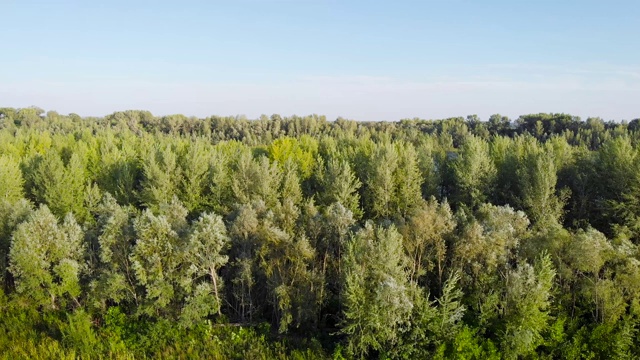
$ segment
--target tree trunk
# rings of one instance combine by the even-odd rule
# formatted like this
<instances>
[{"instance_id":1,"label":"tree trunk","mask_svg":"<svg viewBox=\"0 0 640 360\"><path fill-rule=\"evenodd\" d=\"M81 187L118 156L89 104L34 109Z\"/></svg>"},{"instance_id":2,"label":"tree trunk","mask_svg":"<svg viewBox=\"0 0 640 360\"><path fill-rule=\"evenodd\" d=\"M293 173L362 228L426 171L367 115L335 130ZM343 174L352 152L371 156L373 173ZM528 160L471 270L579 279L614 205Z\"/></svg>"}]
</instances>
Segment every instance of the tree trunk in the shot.
<instances>
[{"instance_id":1,"label":"tree trunk","mask_svg":"<svg viewBox=\"0 0 640 360\"><path fill-rule=\"evenodd\" d=\"M217 275L214 267L210 268L210 275L212 279L213 288L215 297L218 304L218 312L217 310L218 315L221 315L221 302L219 296L217 282Z\"/></svg>"}]
</instances>

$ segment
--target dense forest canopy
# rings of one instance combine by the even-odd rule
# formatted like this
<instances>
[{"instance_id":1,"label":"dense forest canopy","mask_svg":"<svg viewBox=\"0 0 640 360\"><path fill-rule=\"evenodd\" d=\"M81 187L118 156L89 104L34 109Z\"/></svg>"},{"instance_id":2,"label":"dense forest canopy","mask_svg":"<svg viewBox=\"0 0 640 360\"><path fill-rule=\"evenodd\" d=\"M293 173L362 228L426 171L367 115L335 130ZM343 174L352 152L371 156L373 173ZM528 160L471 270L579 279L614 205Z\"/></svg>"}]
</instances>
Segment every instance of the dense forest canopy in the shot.
<instances>
[{"instance_id":1,"label":"dense forest canopy","mask_svg":"<svg viewBox=\"0 0 640 360\"><path fill-rule=\"evenodd\" d=\"M0 353L3 358L194 357L225 358L366 358L555 359L639 358L640 346L636 339L640 324L640 120L608 123L598 118L581 119L565 114L531 114L513 120L497 114L482 122L477 116L436 120L407 119L396 122L327 121L323 116L264 117L254 120L235 117L196 118L179 115L157 117L146 111L125 111L94 119L32 108L0 108Z\"/></svg>"}]
</instances>

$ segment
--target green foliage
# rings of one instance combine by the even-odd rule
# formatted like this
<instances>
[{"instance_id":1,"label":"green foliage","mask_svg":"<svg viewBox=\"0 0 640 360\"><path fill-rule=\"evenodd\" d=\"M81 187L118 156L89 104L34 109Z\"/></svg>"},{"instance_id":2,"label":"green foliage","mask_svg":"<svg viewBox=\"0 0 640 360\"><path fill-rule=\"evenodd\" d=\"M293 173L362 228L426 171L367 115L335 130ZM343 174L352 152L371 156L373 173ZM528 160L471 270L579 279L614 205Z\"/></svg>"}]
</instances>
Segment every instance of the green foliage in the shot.
<instances>
[{"instance_id":1,"label":"green foliage","mask_svg":"<svg viewBox=\"0 0 640 360\"><path fill-rule=\"evenodd\" d=\"M281 138L276 140L270 144L268 151L271 159L281 164L285 164L288 161L293 161L298 169L300 178L304 180L311 176L315 165L315 157L318 145L316 140L308 136L304 136L299 139L293 138Z\"/></svg>"},{"instance_id":2,"label":"green foliage","mask_svg":"<svg viewBox=\"0 0 640 360\"><path fill-rule=\"evenodd\" d=\"M155 146L147 155L145 160L142 165L144 177L142 184L141 200L147 206L156 209L161 203L169 203L174 195L178 193L178 186L181 180L181 174L176 153L168 146L165 147Z\"/></svg>"},{"instance_id":3,"label":"green foliage","mask_svg":"<svg viewBox=\"0 0 640 360\"><path fill-rule=\"evenodd\" d=\"M527 211L529 218L535 222L547 223L559 221L562 214L562 209L564 204L562 198L556 195L557 169L553 156L549 151L542 149L535 143L529 142L525 142L524 154L523 158L516 172L516 175L520 182L521 194L521 201L523 208Z\"/></svg>"},{"instance_id":4,"label":"green foliage","mask_svg":"<svg viewBox=\"0 0 640 360\"><path fill-rule=\"evenodd\" d=\"M596 199L601 216L608 227L618 225L625 226L632 230L635 237L638 237L640 223L639 219L640 213L640 202L638 202L638 180L640 180L640 159L637 148L633 146L630 137L624 136L605 142L599 151L596 163L597 177L594 185L598 187L599 193Z\"/></svg>"},{"instance_id":5,"label":"green foliage","mask_svg":"<svg viewBox=\"0 0 640 360\"><path fill-rule=\"evenodd\" d=\"M394 180L394 174L397 170L398 166L398 155L396 150L391 143L387 143L377 146L371 158L370 173L367 184L370 195L370 210L376 217L385 218L391 217L396 212L395 203L396 184Z\"/></svg>"},{"instance_id":6,"label":"green foliage","mask_svg":"<svg viewBox=\"0 0 640 360\"><path fill-rule=\"evenodd\" d=\"M463 293L457 286L460 278L458 273L454 273L445 283L442 290L442 294L437 300L437 312L432 327L434 328L433 332L440 338L446 340L450 340L458 333L462 318L466 309L462 304L461 300Z\"/></svg>"},{"instance_id":7,"label":"green foliage","mask_svg":"<svg viewBox=\"0 0 640 360\"><path fill-rule=\"evenodd\" d=\"M394 177L397 184L396 199L398 211L402 216L406 216L409 212L419 204L421 199L421 189L423 181L418 164L418 159L416 151L411 143L404 144L400 143L396 144L400 158L397 171Z\"/></svg>"},{"instance_id":8,"label":"green foliage","mask_svg":"<svg viewBox=\"0 0 640 360\"><path fill-rule=\"evenodd\" d=\"M236 161L231 183L231 188L234 196L234 200L238 203L243 204L258 200L263 200L268 206L274 206L277 202L279 185L282 179L282 171L274 164L270 163L268 158L264 157L254 160L249 152L243 152Z\"/></svg>"},{"instance_id":9,"label":"green foliage","mask_svg":"<svg viewBox=\"0 0 640 360\"><path fill-rule=\"evenodd\" d=\"M12 277L7 273L9 262L9 253L12 240L12 235L18 225L25 221L33 210L31 204L23 199L14 203L10 203L6 201L0 202L0 284L2 284L1 288L6 287L8 281Z\"/></svg>"},{"instance_id":10,"label":"green foliage","mask_svg":"<svg viewBox=\"0 0 640 360\"><path fill-rule=\"evenodd\" d=\"M548 311L555 272L548 255L543 254L536 262L535 267L528 264L520 264L517 269L508 273L506 281L507 282L503 313L504 330L501 343L505 357L516 358L531 354L543 341L542 334L548 328L549 316Z\"/></svg>"},{"instance_id":11,"label":"green foliage","mask_svg":"<svg viewBox=\"0 0 640 360\"><path fill-rule=\"evenodd\" d=\"M123 358L304 359L327 358L472 359L639 358L640 348L635 341L640 324L640 169L638 121L617 123L591 118L584 122L568 114L526 114L514 122L497 114L484 123L476 115L439 120L408 119L397 122L358 122L342 119L330 123L322 116L213 117L201 119L181 115L155 116L145 111L117 112L102 118L84 118L33 108L0 110L0 358Z\"/></svg>"},{"instance_id":12,"label":"green foliage","mask_svg":"<svg viewBox=\"0 0 640 360\"><path fill-rule=\"evenodd\" d=\"M229 238L221 217L214 214L203 214L194 224L189 238L189 242L185 251L186 261L191 264L188 271L190 275L198 279L208 277L207 281L199 282L192 296L188 298L182 316L188 324L196 323L198 319L204 318L213 313L221 314L222 299L220 295L222 283L218 273L219 269L228 262L228 256L224 254L229 244Z\"/></svg>"},{"instance_id":13,"label":"green foliage","mask_svg":"<svg viewBox=\"0 0 640 360\"><path fill-rule=\"evenodd\" d=\"M33 167L30 170L30 176L31 192L37 202L46 204L56 216L61 217L65 216L68 212L72 212L81 218L85 215L84 202L85 198L86 182L85 169L81 158L76 154L72 155L66 166L56 151L50 150L42 157L38 157L34 159Z\"/></svg>"},{"instance_id":14,"label":"green foliage","mask_svg":"<svg viewBox=\"0 0 640 360\"><path fill-rule=\"evenodd\" d=\"M421 197L421 189L422 181L416 152L412 144L402 144L382 143L376 147L371 157L369 168L369 175L367 183L368 191L370 191L370 210L374 216L388 219L399 215L404 216L414 207L418 204Z\"/></svg>"},{"instance_id":15,"label":"green foliage","mask_svg":"<svg viewBox=\"0 0 640 360\"><path fill-rule=\"evenodd\" d=\"M145 291L144 298L139 307L139 312L150 316L159 315L171 316L176 310L172 303L180 289L181 271L181 249L180 239L176 231L172 227L167 217L154 215L150 210L146 210L134 222L134 227L136 234L136 242L130 256L131 264L138 284L144 287Z\"/></svg>"},{"instance_id":16,"label":"green foliage","mask_svg":"<svg viewBox=\"0 0 640 360\"><path fill-rule=\"evenodd\" d=\"M322 200L326 204L339 203L346 207L358 218L362 216L362 212L360 209L360 197L358 191L361 186L361 182L354 173L347 161L339 161L336 159L332 159L327 162L326 167L319 172Z\"/></svg>"},{"instance_id":17,"label":"green foliage","mask_svg":"<svg viewBox=\"0 0 640 360\"><path fill-rule=\"evenodd\" d=\"M448 248L446 239L451 233L455 227L456 223L449 205L445 202L440 204L433 197L428 201L423 201L421 205L412 211L407 222L401 229L404 236L404 248L411 262L411 272L410 279L422 285L429 284L424 278L431 272L435 272L438 286L442 285L447 257Z\"/></svg>"},{"instance_id":18,"label":"green foliage","mask_svg":"<svg viewBox=\"0 0 640 360\"><path fill-rule=\"evenodd\" d=\"M80 275L84 268L82 260L83 255L82 230L70 213L66 216L63 223L59 225L56 218L51 212L46 205L42 205L39 209L32 213L25 222L19 225L14 233L9 256L9 268L15 279L16 292L33 306L41 306L47 309L56 309L66 305L78 305L78 297L81 293L80 282Z\"/></svg>"},{"instance_id":19,"label":"green foliage","mask_svg":"<svg viewBox=\"0 0 640 360\"><path fill-rule=\"evenodd\" d=\"M207 203L206 199L208 190L207 185L209 175L210 167L208 159L210 150L207 146L204 140L196 140L189 144L187 149L185 149L179 158L182 176L179 186L179 195L188 211L194 211L202 210Z\"/></svg>"},{"instance_id":20,"label":"green foliage","mask_svg":"<svg viewBox=\"0 0 640 360\"><path fill-rule=\"evenodd\" d=\"M114 198L107 194L98 210L98 224L99 228L98 245L98 259L94 279L91 284L93 305L104 310L106 306L106 301L110 300L116 303L137 303L139 299L139 294L130 255L133 249L136 236L133 225L133 217L135 213L132 209L119 206Z\"/></svg>"},{"instance_id":21,"label":"green foliage","mask_svg":"<svg viewBox=\"0 0 640 360\"><path fill-rule=\"evenodd\" d=\"M19 167L19 163L8 156L4 155L0 157L0 201L12 203L17 201L23 197L23 182L22 173Z\"/></svg>"},{"instance_id":22,"label":"green foliage","mask_svg":"<svg viewBox=\"0 0 640 360\"><path fill-rule=\"evenodd\" d=\"M345 306L342 333L349 336L348 351L355 356L365 356L372 350L382 350L398 341L398 330L409 318L413 305L410 295L410 288L407 276L405 255L402 246L402 237L393 226L389 228L375 227L369 222L347 244L344 257L345 279L344 302Z\"/></svg>"},{"instance_id":23,"label":"green foliage","mask_svg":"<svg viewBox=\"0 0 640 360\"><path fill-rule=\"evenodd\" d=\"M471 208L475 208L486 201L488 197L493 191L497 171L495 165L489 155L489 147L486 142L474 136L469 136L464 142L458 154L452 154L451 166L453 174L453 180L455 185L453 195L458 203L465 204Z\"/></svg>"},{"instance_id":24,"label":"green foliage","mask_svg":"<svg viewBox=\"0 0 640 360\"><path fill-rule=\"evenodd\" d=\"M116 138L111 133L107 133L100 141L98 154L100 159L96 179L95 179L101 189L109 193L121 204L135 204L139 196L138 191L138 182L141 176L140 162L138 160L138 155L134 146L135 142L130 138L124 136L120 138Z\"/></svg>"}]
</instances>

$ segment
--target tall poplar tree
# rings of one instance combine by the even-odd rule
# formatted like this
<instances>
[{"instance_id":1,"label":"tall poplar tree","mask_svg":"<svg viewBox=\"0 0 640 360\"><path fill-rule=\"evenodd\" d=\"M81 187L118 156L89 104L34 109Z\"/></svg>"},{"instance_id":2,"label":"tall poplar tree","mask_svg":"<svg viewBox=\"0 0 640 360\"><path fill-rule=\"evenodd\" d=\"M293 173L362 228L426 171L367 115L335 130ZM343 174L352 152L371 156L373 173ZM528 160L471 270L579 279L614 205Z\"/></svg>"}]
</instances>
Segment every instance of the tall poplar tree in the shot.
<instances>
[{"instance_id":1,"label":"tall poplar tree","mask_svg":"<svg viewBox=\"0 0 640 360\"><path fill-rule=\"evenodd\" d=\"M358 232L346 246L344 261L344 318L341 332L348 336L348 350L355 356L365 356L372 350L381 350L393 345L398 339L398 329L408 320L413 306L407 272L407 260L402 247L402 237L393 226L388 228L376 227L369 221L362 230Z\"/></svg>"},{"instance_id":2,"label":"tall poplar tree","mask_svg":"<svg viewBox=\"0 0 640 360\"><path fill-rule=\"evenodd\" d=\"M483 140L474 136L467 136L458 154L451 162L454 183L453 200L458 204L463 204L473 209L477 208L481 204L487 201L489 195L494 190L497 170L489 154L489 148L487 143Z\"/></svg>"}]
</instances>

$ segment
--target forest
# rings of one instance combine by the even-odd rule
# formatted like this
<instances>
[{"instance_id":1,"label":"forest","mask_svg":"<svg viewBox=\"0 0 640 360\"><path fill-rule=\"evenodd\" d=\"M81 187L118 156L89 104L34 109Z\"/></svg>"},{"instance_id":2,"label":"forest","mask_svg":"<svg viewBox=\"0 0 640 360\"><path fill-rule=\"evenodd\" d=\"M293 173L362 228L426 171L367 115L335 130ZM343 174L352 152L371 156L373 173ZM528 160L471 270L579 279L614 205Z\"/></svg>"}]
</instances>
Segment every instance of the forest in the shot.
<instances>
[{"instance_id":1,"label":"forest","mask_svg":"<svg viewBox=\"0 0 640 360\"><path fill-rule=\"evenodd\" d=\"M194 358L233 359L640 359L640 174L640 119L620 122L547 113L524 115L514 120L497 114L483 121L475 115L437 120L409 119L393 122L328 121L324 116L207 117L155 116L146 111L122 111L103 117L83 117L34 108L0 108L0 359Z\"/></svg>"}]
</instances>

